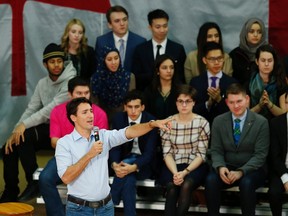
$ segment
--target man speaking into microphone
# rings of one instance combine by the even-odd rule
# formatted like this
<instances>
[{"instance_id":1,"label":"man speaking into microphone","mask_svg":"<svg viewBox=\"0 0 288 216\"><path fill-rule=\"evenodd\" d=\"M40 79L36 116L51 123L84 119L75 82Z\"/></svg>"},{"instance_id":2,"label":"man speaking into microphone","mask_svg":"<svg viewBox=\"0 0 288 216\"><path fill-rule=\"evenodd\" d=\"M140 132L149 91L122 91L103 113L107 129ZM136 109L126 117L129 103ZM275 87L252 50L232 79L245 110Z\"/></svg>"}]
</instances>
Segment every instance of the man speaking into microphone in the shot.
<instances>
[{"instance_id":1,"label":"man speaking into microphone","mask_svg":"<svg viewBox=\"0 0 288 216\"><path fill-rule=\"evenodd\" d=\"M109 150L112 148L127 142L148 132L157 127L164 130L169 130L170 119L151 121L146 123L138 124L118 130L107 130L103 129L99 130L99 140L95 142L93 127L93 113L90 100L84 98L75 98L68 103L66 107L68 120L75 126L73 132L59 139L57 143L55 155L57 164L57 172L62 181L67 184L68 192L66 211L66 216L77 215L114 215L114 207L110 193L108 169L108 164Z\"/></svg>"}]
</instances>

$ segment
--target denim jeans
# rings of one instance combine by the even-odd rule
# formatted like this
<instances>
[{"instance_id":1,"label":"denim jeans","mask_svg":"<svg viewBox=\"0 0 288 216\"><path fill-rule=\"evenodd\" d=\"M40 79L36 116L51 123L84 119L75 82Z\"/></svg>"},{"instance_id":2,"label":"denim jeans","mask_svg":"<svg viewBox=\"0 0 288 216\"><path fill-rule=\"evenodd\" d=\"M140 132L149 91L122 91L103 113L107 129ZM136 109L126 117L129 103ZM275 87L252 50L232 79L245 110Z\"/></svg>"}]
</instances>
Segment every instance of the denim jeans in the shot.
<instances>
[{"instance_id":1,"label":"denim jeans","mask_svg":"<svg viewBox=\"0 0 288 216\"><path fill-rule=\"evenodd\" d=\"M69 216L114 216L114 206L112 200L110 200L106 205L98 208L93 208L73 203L74 202L67 201L66 208L66 215Z\"/></svg>"},{"instance_id":2,"label":"denim jeans","mask_svg":"<svg viewBox=\"0 0 288 216\"><path fill-rule=\"evenodd\" d=\"M61 184L62 182L57 172L56 160L54 156L53 158L49 160L46 166L39 176L39 186L40 192L45 202L46 211L46 215L49 216L65 216L65 209L62 203L57 187L57 185Z\"/></svg>"}]
</instances>

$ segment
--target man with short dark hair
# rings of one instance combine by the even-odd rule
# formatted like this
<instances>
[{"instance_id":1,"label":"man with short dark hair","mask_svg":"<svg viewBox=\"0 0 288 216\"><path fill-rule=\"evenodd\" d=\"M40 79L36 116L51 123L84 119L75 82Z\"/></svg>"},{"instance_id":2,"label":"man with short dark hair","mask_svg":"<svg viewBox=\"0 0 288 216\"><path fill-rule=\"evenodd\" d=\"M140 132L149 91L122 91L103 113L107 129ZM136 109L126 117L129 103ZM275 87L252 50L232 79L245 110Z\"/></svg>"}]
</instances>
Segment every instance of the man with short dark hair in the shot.
<instances>
[{"instance_id":1,"label":"man with short dark hair","mask_svg":"<svg viewBox=\"0 0 288 216\"><path fill-rule=\"evenodd\" d=\"M240 194L240 203L243 216L248 216L255 215L256 199L256 189L264 185L267 173L266 166L266 159L269 149L269 127L267 119L260 115L249 110L249 98L244 87L239 84L235 83L227 87L226 96L227 96L226 103L230 111L216 117L212 125L211 147L212 165L213 168L206 178L205 187L205 192L209 216L215 216L220 215L219 210L221 202L221 189L235 186L239 186Z\"/></svg>"},{"instance_id":2,"label":"man with short dark hair","mask_svg":"<svg viewBox=\"0 0 288 216\"><path fill-rule=\"evenodd\" d=\"M128 30L128 18L129 18L127 10L123 7L119 5L116 5L109 8L106 13L106 18L108 23L108 27L112 30L111 31L98 37L97 36L95 48L96 54L96 59L99 63L99 57L101 56L101 52L104 46L107 46L112 48L115 47L119 50L122 65L127 71L132 72L132 56L133 58L135 48L140 44L145 42L146 39Z\"/></svg>"},{"instance_id":3,"label":"man with short dark hair","mask_svg":"<svg viewBox=\"0 0 288 216\"><path fill-rule=\"evenodd\" d=\"M157 56L164 54L171 56L175 61L175 70L178 78L181 82L185 83L184 74L184 63L186 59L186 55L184 47L180 44L173 41L167 38L168 32L168 25L169 17L165 10L157 9L149 12L148 17L149 28L152 34L152 39L146 42L141 44L136 48L134 56L132 72L135 74L136 80L136 89L143 91L150 83L152 81L153 75L155 72L155 67L154 63Z\"/></svg>"},{"instance_id":4,"label":"man with short dark hair","mask_svg":"<svg viewBox=\"0 0 288 216\"><path fill-rule=\"evenodd\" d=\"M30 199L37 195L38 189L38 184L32 178L34 172L38 167L35 151L44 148L51 148L49 134L49 118L51 110L57 105L69 99L68 98L67 86L68 80L76 75L76 71L71 61L65 62L67 63L64 67L64 51L57 45L51 42L45 49L43 53L43 66L48 70L48 75L39 81L36 87L33 95L28 105L7 141L2 149L3 155L5 189L0 200L0 202L17 201L25 201ZM28 185L18 199L17 197L20 191L18 185L18 160L19 158L23 167Z\"/></svg>"},{"instance_id":5,"label":"man with short dark hair","mask_svg":"<svg viewBox=\"0 0 288 216\"><path fill-rule=\"evenodd\" d=\"M207 42L203 48L203 52L204 56L202 60L206 66L207 70L200 73L200 75L191 79L190 84L193 87L197 90L196 103L193 109L194 112L204 117L209 121L210 125L212 124L214 118L220 114L228 111L228 108L225 102L225 93L228 86L233 83L237 82L235 79L227 75L222 71L224 59L224 54L222 46L218 43L214 42Z\"/></svg>"},{"instance_id":6,"label":"man with short dark hair","mask_svg":"<svg viewBox=\"0 0 288 216\"><path fill-rule=\"evenodd\" d=\"M58 216L64 216L65 214L64 208L62 204L61 198L58 192L57 185L63 183L57 173L56 160L54 156L53 158L49 160L47 164L41 173L39 177L39 188L42 196L45 202L46 211L46 215L49 216L57 215ZM56 148L57 141L62 137L72 132L73 130L73 125L69 121L67 117L66 110L67 101L57 106L51 111L50 120L50 129L51 147ZM68 85L68 90L70 99L84 97L88 99L90 98L90 83L85 79L83 79L77 76L69 80ZM108 120L105 112L101 108L94 104L92 104L92 107L94 115L94 125L102 129L108 129Z\"/></svg>"},{"instance_id":7,"label":"man with short dark hair","mask_svg":"<svg viewBox=\"0 0 288 216\"><path fill-rule=\"evenodd\" d=\"M66 207L66 215L110 215L114 215L114 208L110 193L108 170L108 166L109 150L112 148L132 140L133 138L141 136L153 130L153 128L158 127L164 130L169 130L171 119L159 120L138 124L118 130L110 130L100 129L99 131L94 129L93 122L94 116L90 101L85 98L76 98L67 103L67 116L69 120L75 127L72 133L60 138L57 143L55 156L56 158L58 175L67 186L68 190L68 195Z\"/></svg>"},{"instance_id":8,"label":"man with short dark hair","mask_svg":"<svg viewBox=\"0 0 288 216\"><path fill-rule=\"evenodd\" d=\"M124 212L125 216L136 216L136 180L140 180L152 178L152 162L157 144L157 131L155 129L140 137L134 139L120 146L113 148L110 152L110 156L109 160L115 173L114 180L111 189L112 198L115 205L118 205L122 198L124 205ZM124 108L125 112L118 112L113 119L112 124L112 129L120 129L130 125L148 122L155 119L152 115L145 111L145 105L144 105L142 93L136 90L129 91L124 99Z\"/></svg>"}]
</instances>

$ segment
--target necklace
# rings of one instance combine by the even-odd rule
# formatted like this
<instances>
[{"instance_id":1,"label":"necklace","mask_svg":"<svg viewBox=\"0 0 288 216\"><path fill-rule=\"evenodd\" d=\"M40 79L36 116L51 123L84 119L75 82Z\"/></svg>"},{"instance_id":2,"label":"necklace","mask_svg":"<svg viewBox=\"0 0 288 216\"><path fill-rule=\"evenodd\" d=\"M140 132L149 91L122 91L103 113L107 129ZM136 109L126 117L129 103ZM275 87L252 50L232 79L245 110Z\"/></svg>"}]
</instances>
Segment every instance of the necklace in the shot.
<instances>
[{"instance_id":1,"label":"necklace","mask_svg":"<svg viewBox=\"0 0 288 216\"><path fill-rule=\"evenodd\" d=\"M164 93L160 90L160 93L164 101L166 101L166 100L170 94L170 89L168 92Z\"/></svg>"}]
</instances>

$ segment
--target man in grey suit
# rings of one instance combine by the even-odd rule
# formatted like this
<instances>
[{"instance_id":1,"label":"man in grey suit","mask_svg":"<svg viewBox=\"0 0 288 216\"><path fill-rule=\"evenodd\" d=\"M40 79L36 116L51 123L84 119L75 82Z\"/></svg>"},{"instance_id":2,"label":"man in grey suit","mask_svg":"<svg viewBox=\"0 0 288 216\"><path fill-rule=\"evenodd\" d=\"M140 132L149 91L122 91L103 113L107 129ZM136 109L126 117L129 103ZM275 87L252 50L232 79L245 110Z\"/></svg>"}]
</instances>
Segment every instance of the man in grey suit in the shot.
<instances>
[{"instance_id":1,"label":"man in grey suit","mask_svg":"<svg viewBox=\"0 0 288 216\"><path fill-rule=\"evenodd\" d=\"M255 215L256 197L256 189L264 184L266 177L265 161L269 150L269 128L268 121L262 116L249 110L249 98L244 87L239 84L235 83L229 86L226 91L226 103L230 111L220 115L215 118L212 126L211 147L212 165L213 167L206 179L205 188L205 193L207 202L208 214L212 216L220 215L219 211L221 200L221 189L239 185L240 195L240 202L242 214L247 216Z\"/></svg>"},{"instance_id":2,"label":"man in grey suit","mask_svg":"<svg viewBox=\"0 0 288 216\"><path fill-rule=\"evenodd\" d=\"M107 33L98 37L97 36L95 48L96 56L97 63L99 60L100 55L101 57L101 52L104 46L112 47L116 47L119 51L122 65L127 71L132 72L132 59L135 49L139 44L144 43L146 39L128 30L128 18L129 18L127 10L123 7L119 5L111 6L106 13L106 17L110 31Z\"/></svg>"}]
</instances>

